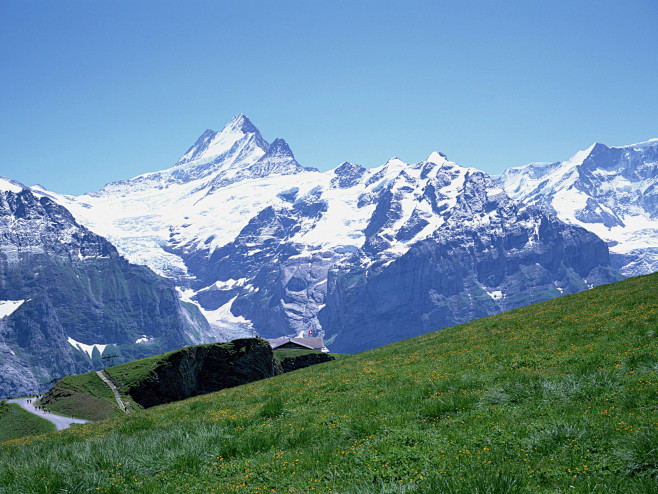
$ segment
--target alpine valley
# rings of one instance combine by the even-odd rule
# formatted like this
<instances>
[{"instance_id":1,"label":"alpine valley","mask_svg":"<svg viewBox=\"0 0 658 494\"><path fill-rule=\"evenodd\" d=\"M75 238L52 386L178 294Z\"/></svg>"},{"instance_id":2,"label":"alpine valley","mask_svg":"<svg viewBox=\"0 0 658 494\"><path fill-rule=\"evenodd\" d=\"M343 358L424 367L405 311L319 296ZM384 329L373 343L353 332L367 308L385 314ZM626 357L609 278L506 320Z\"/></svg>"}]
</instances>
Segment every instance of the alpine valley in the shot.
<instances>
[{"instance_id":1,"label":"alpine valley","mask_svg":"<svg viewBox=\"0 0 658 494\"><path fill-rule=\"evenodd\" d=\"M0 320L0 366L9 367L25 389L33 389L53 374L80 372L93 368L106 345L115 345L124 361L191 343L222 341L256 334L269 338L312 333L323 338L332 352L357 352L485 316L621 279L624 275L655 271L655 230L642 233L645 217L657 222L655 189L658 140L626 148L595 147L564 164L530 165L493 178L477 169L461 167L436 151L421 163L409 164L395 158L372 170L347 162L325 173L299 164L283 138L268 143L245 115L237 115L219 132L207 130L172 168L105 185L101 191L73 197L7 180L2 193L2 301L14 310ZM566 216L560 201L564 193L580 194ZM16 392L18 385L0 382L0 395ZM41 338L26 346L24 335L35 335L39 327ZM570 166L581 179L565 179L564 170ZM73 288L55 294L54 285ZM39 285L47 275L51 285ZM630 152L633 159L616 158Z\"/></svg>"}]
</instances>

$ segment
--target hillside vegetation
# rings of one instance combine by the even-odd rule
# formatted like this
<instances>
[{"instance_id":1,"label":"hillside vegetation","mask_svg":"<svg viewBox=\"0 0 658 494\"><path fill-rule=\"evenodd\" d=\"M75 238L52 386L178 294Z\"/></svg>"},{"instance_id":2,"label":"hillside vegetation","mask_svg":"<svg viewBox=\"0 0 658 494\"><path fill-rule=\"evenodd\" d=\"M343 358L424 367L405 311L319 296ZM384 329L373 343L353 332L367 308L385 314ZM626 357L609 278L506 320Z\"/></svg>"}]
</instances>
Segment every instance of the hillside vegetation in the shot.
<instances>
[{"instance_id":1,"label":"hillside vegetation","mask_svg":"<svg viewBox=\"0 0 658 494\"><path fill-rule=\"evenodd\" d=\"M1 401L0 404L0 443L30 435L37 435L56 431L55 425L48 421L24 410L18 404Z\"/></svg>"},{"instance_id":2,"label":"hillside vegetation","mask_svg":"<svg viewBox=\"0 0 658 494\"><path fill-rule=\"evenodd\" d=\"M192 346L119 365L106 368L105 372L116 385L129 412L191 397L250 382L334 359L334 355L308 350L278 350L274 353L267 342L257 339L241 339L230 342ZM41 404L60 414L91 420L100 420L115 416L123 415L109 386L94 372L66 377L57 382L41 399Z\"/></svg>"},{"instance_id":3,"label":"hillside vegetation","mask_svg":"<svg viewBox=\"0 0 658 494\"><path fill-rule=\"evenodd\" d=\"M57 382L40 400L40 404L47 407L54 413L89 420L100 420L115 416L119 416L124 413L118 408L116 400L112 391L101 379L96 372L92 371L87 373L65 377Z\"/></svg>"},{"instance_id":4,"label":"hillside vegetation","mask_svg":"<svg viewBox=\"0 0 658 494\"><path fill-rule=\"evenodd\" d=\"M658 492L658 274L635 278L457 326L359 354L246 385L45 436L8 442L0 447L0 492L336 492L347 493L414 492L576 492Z\"/></svg>"}]
</instances>

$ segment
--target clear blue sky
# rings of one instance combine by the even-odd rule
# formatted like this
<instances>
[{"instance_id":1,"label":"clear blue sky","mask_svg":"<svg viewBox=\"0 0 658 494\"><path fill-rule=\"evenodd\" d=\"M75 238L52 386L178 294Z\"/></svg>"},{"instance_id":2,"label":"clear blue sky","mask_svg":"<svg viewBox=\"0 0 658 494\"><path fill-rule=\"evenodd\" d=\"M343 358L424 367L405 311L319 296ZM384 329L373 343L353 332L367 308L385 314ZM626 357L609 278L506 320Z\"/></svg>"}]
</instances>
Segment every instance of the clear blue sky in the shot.
<instances>
[{"instance_id":1,"label":"clear blue sky","mask_svg":"<svg viewBox=\"0 0 658 494\"><path fill-rule=\"evenodd\" d=\"M0 0L0 175L68 194L100 189L107 182L170 167L207 127L218 130L236 113L246 113L268 141L283 136L301 164L329 170L347 159L371 168L396 155L408 163L423 160L433 149L445 152L451 160L492 173L529 162L565 159L596 141L619 146L658 136L658 1L634 1L504 1L262 1L74 1Z\"/></svg>"}]
</instances>

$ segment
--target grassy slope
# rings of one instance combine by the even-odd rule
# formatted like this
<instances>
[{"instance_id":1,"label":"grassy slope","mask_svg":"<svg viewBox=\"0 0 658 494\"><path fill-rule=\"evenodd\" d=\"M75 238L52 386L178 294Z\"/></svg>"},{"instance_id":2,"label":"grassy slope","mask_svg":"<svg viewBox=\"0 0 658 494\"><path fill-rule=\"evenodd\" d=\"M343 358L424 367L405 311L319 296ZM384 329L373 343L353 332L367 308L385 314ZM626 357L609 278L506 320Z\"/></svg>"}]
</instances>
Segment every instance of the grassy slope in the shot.
<instances>
[{"instance_id":1,"label":"grassy slope","mask_svg":"<svg viewBox=\"0 0 658 494\"><path fill-rule=\"evenodd\" d=\"M54 432L56 429L55 425L50 422L24 410L18 404L0 402L0 443L26 436L44 434L50 432Z\"/></svg>"},{"instance_id":2,"label":"grassy slope","mask_svg":"<svg viewBox=\"0 0 658 494\"><path fill-rule=\"evenodd\" d=\"M581 492L658 492L658 275L636 278L465 324L342 359L243 386L47 436L16 441L0 446L0 491L23 492L69 490L112 492L265 492Z\"/></svg>"},{"instance_id":3,"label":"grassy slope","mask_svg":"<svg viewBox=\"0 0 658 494\"><path fill-rule=\"evenodd\" d=\"M304 357L308 355L324 355L323 352L319 351L303 349L278 349L273 352L274 358L276 363L280 366L284 360L293 360ZM348 354L333 353L328 354L335 360L337 360L345 357Z\"/></svg>"},{"instance_id":4,"label":"grassy slope","mask_svg":"<svg viewBox=\"0 0 658 494\"><path fill-rule=\"evenodd\" d=\"M45 404L52 412L67 416L73 416L89 420L100 420L122 414L118 407L114 396L111 390L100 378L95 371L88 373L66 377L56 383L48 394L54 397Z\"/></svg>"},{"instance_id":5,"label":"grassy slope","mask_svg":"<svg viewBox=\"0 0 658 494\"><path fill-rule=\"evenodd\" d=\"M93 372L66 377L59 381L48 394L54 398L45 404L55 413L91 420L102 420L110 417L124 415L118 407L111 389ZM106 368L106 373L113 379L120 391L125 403L129 404L131 411L138 411L139 407L130 394L132 389L151 376L156 368L167 364L167 359L181 350L169 352ZM274 352L275 360L280 363L285 359L294 359L309 354L322 353L308 350L291 349ZM215 343L201 346L229 345L222 343Z\"/></svg>"}]
</instances>

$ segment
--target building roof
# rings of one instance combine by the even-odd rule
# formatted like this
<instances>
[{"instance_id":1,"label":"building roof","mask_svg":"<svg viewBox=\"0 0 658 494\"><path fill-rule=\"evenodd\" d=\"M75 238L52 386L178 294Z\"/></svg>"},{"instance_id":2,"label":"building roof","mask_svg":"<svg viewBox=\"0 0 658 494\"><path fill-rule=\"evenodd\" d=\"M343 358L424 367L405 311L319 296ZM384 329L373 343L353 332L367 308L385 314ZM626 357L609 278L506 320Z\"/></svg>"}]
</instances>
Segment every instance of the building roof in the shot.
<instances>
[{"instance_id":1,"label":"building roof","mask_svg":"<svg viewBox=\"0 0 658 494\"><path fill-rule=\"evenodd\" d=\"M327 352L330 351L325 346L322 337L311 337L299 338L281 337L279 338L266 340L270 343L273 350L290 343L312 350Z\"/></svg>"}]
</instances>

